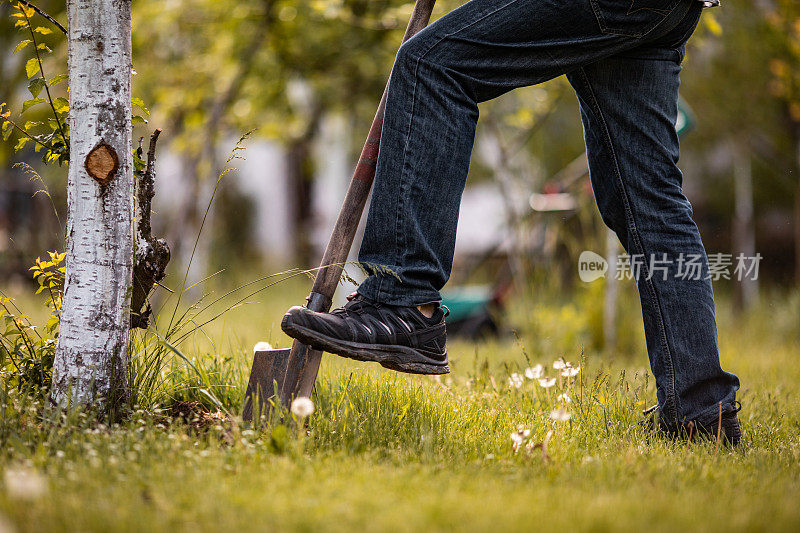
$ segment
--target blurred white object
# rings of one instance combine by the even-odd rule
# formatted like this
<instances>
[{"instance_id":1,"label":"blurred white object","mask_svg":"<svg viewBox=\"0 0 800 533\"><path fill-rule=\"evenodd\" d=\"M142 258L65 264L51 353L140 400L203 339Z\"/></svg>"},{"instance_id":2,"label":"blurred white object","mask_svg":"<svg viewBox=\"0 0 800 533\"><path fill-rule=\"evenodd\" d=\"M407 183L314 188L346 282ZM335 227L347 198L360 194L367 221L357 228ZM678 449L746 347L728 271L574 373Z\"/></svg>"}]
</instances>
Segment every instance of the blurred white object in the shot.
<instances>
[{"instance_id":1,"label":"blurred white object","mask_svg":"<svg viewBox=\"0 0 800 533\"><path fill-rule=\"evenodd\" d=\"M570 211L576 209L577 203L573 195L566 193L541 194L535 193L530 196L530 205L533 210L540 212L565 211Z\"/></svg>"},{"instance_id":2,"label":"blurred white object","mask_svg":"<svg viewBox=\"0 0 800 533\"><path fill-rule=\"evenodd\" d=\"M304 397L298 397L293 400L291 404L291 412L296 416L300 418L305 418L311 415L314 411L314 406L313 402L310 398Z\"/></svg>"},{"instance_id":3,"label":"blurred white object","mask_svg":"<svg viewBox=\"0 0 800 533\"><path fill-rule=\"evenodd\" d=\"M6 470L4 476L5 486L6 492L10 498L21 500L34 500L44 496L47 492L47 486L46 479L42 475L35 471L27 468L13 468Z\"/></svg>"},{"instance_id":4,"label":"blurred white object","mask_svg":"<svg viewBox=\"0 0 800 533\"><path fill-rule=\"evenodd\" d=\"M273 347L268 342L260 341L255 344L253 349L254 353L262 351L268 351L273 349Z\"/></svg>"}]
</instances>

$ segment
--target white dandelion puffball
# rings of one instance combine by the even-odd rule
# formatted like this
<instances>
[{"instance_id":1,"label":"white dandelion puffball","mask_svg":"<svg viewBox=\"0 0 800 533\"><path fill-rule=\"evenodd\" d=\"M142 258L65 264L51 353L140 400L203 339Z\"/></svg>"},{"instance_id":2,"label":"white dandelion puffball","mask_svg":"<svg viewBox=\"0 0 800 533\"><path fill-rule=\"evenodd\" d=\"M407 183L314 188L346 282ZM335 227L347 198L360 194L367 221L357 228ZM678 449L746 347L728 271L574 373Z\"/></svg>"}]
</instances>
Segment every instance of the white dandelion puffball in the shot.
<instances>
[{"instance_id":1,"label":"white dandelion puffball","mask_svg":"<svg viewBox=\"0 0 800 533\"><path fill-rule=\"evenodd\" d=\"M513 443L512 447L514 452L516 453L524 441L530 434L530 430L526 429L522 426L519 426L518 431L511 433L510 437Z\"/></svg>"},{"instance_id":2,"label":"white dandelion puffball","mask_svg":"<svg viewBox=\"0 0 800 533\"><path fill-rule=\"evenodd\" d=\"M313 401L309 398L305 397L298 397L293 400L291 404L291 412L296 416L300 418L305 418L311 415L314 411L314 405Z\"/></svg>"},{"instance_id":3,"label":"white dandelion puffball","mask_svg":"<svg viewBox=\"0 0 800 533\"><path fill-rule=\"evenodd\" d=\"M514 432L509 436L511 436L511 440L516 444L521 444L524 439L523 435L518 432Z\"/></svg>"},{"instance_id":4,"label":"white dandelion puffball","mask_svg":"<svg viewBox=\"0 0 800 533\"><path fill-rule=\"evenodd\" d=\"M565 393L558 395L557 399L562 402L565 403L570 403L571 401L571 399L569 395Z\"/></svg>"},{"instance_id":5,"label":"white dandelion puffball","mask_svg":"<svg viewBox=\"0 0 800 533\"><path fill-rule=\"evenodd\" d=\"M268 342L260 341L255 344L253 349L254 353L261 351L265 351L272 350L273 348Z\"/></svg>"},{"instance_id":6,"label":"white dandelion puffball","mask_svg":"<svg viewBox=\"0 0 800 533\"><path fill-rule=\"evenodd\" d=\"M523 379L521 375L517 373L514 373L510 376L509 381L509 385L515 388L519 388L521 387L523 383Z\"/></svg>"},{"instance_id":7,"label":"white dandelion puffball","mask_svg":"<svg viewBox=\"0 0 800 533\"><path fill-rule=\"evenodd\" d=\"M538 379L538 382L541 387L545 388L549 388L555 385L557 379L553 378L540 378L542 379Z\"/></svg>"},{"instance_id":8,"label":"white dandelion puffball","mask_svg":"<svg viewBox=\"0 0 800 533\"><path fill-rule=\"evenodd\" d=\"M566 362L565 362L563 358L560 358L553 362L553 368L557 370L561 370L565 368L570 364Z\"/></svg>"},{"instance_id":9,"label":"white dandelion puffball","mask_svg":"<svg viewBox=\"0 0 800 533\"><path fill-rule=\"evenodd\" d=\"M11 498L21 500L34 500L44 496L47 492L47 483L44 477L36 471L26 468L12 468L5 471L4 478L6 492Z\"/></svg>"},{"instance_id":10,"label":"white dandelion puffball","mask_svg":"<svg viewBox=\"0 0 800 533\"><path fill-rule=\"evenodd\" d=\"M556 421L566 421L570 420L571 416L572 416L570 412L563 408L558 409L554 410L549 414L551 418Z\"/></svg>"},{"instance_id":11,"label":"white dandelion puffball","mask_svg":"<svg viewBox=\"0 0 800 533\"><path fill-rule=\"evenodd\" d=\"M543 376L544 372L543 366L540 364L538 364L533 367L530 367L525 370L525 375L528 379L532 380L541 378Z\"/></svg>"},{"instance_id":12,"label":"white dandelion puffball","mask_svg":"<svg viewBox=\"0 0 800 533\"><path fill-rule=\"evenodd\" d=\"M576 367L568 366L562 370L561 375L564 377L575 377L580 371L580 367Z\"/></svg>"}]
</instances>

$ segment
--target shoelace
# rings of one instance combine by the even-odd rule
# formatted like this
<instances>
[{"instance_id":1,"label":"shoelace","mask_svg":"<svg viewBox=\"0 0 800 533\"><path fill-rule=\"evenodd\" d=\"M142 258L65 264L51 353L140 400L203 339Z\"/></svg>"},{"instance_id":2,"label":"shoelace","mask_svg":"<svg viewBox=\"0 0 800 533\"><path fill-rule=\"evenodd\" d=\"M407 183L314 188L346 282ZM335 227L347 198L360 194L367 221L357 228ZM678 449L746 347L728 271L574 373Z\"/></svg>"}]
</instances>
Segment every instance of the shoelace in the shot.
<instances>
[{"instance_id":1,"label":"shoelace","mask_svg":"<svg viewBox=\"0 0 800 533\"><path fill-rule=\"evenodd\" d=\"M374 307L380 307L380 303L373 302L367 299L362 295L356 291L347 296L348 303L341 308L334 309L331 314L339 316L348 314L348 312L357 310L364 306L368 305ZM443 310L445 318L450 315L450 310L445 304L440 304L439 307Z\"/></svg>"},{"instance_id":2,"label":"shoelace","mask_svg":"<svg viewBox=\"0 0 800 533\"><path fill-rule=\"evenodd\" d=\"M377 305L369 301L357 292L354 292L347 296L348 303L341 308L334 309L330 314L337 316L346 316L349 312L357 310L367 305L372 305L373 307L377 307Z\"/></svg>"}]
</instances>

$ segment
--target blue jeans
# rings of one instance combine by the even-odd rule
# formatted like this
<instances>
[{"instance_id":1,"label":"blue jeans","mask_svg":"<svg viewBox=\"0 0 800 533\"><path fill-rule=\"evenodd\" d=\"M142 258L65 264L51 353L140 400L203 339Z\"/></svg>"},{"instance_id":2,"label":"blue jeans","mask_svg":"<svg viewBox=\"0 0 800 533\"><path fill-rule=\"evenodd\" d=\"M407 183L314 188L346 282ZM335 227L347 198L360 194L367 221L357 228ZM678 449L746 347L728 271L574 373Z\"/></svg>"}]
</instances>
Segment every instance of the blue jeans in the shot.
<instances>
[{"instance_id":1,"label":"blue jeans","mask_svg":"<svg viewBox=\"0 0 800 533\"><path fill-rule=\"evenodd\" d=\"M364 296L383 303L410 306L437 301L451 271L460 201L465 186L479 112L478 104L518 87L534 85L566 73L579 99L594 193L603 220L617 235L630 256L658 259L658 270L645 259L636 277L642 306L648 353L655 378L662 423L676 430L691 420L707 425L717 418L720 401L725 413L733 412L738 378L720 369L713 295L706 256L688 199L682 194L682 175L678 167L679 145L675 127L680 71L686 42L695 29L703 7L697 0L471 0L424 29L400 48L391 75L373 195L359 258L370 275L358 289ZM679 256L699 256L703 275L696 279L679 279Z\"/></svg>"}]
</instances>

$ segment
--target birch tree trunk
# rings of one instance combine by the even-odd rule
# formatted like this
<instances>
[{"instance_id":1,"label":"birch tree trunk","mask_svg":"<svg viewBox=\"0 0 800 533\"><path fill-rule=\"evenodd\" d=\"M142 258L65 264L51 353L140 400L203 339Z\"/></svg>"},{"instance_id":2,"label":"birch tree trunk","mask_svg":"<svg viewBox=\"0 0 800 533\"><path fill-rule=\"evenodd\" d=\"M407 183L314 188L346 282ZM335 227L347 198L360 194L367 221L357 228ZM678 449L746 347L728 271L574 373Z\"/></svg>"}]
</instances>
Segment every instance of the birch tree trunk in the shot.
<instances>
[{"instance_id":1,"label":"birch tree trunk","mask_svg":"<svg viewBox=\"0 0 800 533\"><path fill-rule=\"evenodd\" d=\"M132 278L132 191L133 187L131 129L131 35L130 0L68 0L69 42L70 125L71 139L68 193L66 280L58 343L54 366L52 400L59 404L90 404L103 408L113 407L126 397L130 290Z\"/></svg>"}]
</instances>

